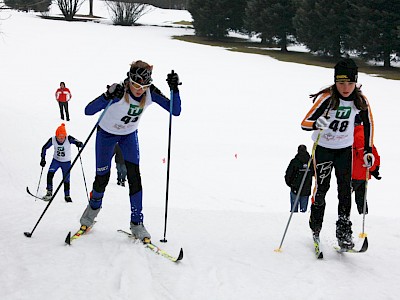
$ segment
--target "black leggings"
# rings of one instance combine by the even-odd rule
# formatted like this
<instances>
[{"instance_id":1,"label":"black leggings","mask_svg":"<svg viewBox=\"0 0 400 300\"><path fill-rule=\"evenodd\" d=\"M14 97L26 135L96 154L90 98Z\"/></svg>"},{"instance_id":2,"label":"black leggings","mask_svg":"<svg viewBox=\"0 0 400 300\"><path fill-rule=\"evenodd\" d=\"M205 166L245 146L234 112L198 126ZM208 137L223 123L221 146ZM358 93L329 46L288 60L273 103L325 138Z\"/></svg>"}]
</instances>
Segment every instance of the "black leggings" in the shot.
<instances>
[{"instance_id":1,"label":"black leggings","mask_svg":"<svg viewBox=\"0 0 400 300\"><path fill-rule=\"evenodd\" d=\"M69 117L68 102L58 102L59 104L61 119L65 120L64 119L64 109L65 111L67 121L69 121Z\"/></svg>"},{"instance_id":2,"label":"black leggings","mask_svg":"<svg viewBox=\"0 0 400 300\"><path fill-rule=\"evenodd\" d=\"M326 203L325 202L325 197L330 187L330 182L333 167L335 170L335 175L337 179L338 193L338 215L340 216L349 217L351 209L351 182L352 160L352 146L340 149L333 149L325 148L321 146L317 146L314 157L314 164L316 183L316 188L313 195L312 200L310 222L310 227L313 231L321 229L323 220Z\"/></svg>"}]
</instances>

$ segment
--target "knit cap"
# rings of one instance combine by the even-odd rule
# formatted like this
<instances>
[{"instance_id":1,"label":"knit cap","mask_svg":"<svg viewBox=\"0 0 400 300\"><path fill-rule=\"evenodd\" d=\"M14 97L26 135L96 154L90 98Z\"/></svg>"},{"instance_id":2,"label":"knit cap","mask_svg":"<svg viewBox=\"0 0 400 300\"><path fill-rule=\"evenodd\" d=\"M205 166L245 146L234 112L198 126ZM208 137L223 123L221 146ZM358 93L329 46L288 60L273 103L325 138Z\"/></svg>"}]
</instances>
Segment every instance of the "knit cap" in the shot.
<instances>
[{"instance_id":1,"label":"knit cap","mask_svg":"<svg viewBox=\"0 0 400 300\"><path fill-rule=\"evenodd\" d=\"M56 137L66 137L67 135L65 127L65 124L63 123L57 128L56 133Z\"/></svg>"},{"instance_id":2,"label":"knit cap","mask_svg":"<svg viewBox=\"0 0 400 300\"><path fill-rule=\"evenodd\" d=\"M334 80L336 82L357 82L358 74L358 68L354 61L349 58L345 58L341 60L335 65L335 69Z\"/></svg>"},{"instance_id":3,"label":"knit cap","mask_svg":"<svg viewBox=\"0 0 400 300\"><path fill-rule=\"evenodd\" d=\"M303 152L307 152L307 147L304 145L302 144L298 146L298 153Z\"/></svg>"}]
</instances>

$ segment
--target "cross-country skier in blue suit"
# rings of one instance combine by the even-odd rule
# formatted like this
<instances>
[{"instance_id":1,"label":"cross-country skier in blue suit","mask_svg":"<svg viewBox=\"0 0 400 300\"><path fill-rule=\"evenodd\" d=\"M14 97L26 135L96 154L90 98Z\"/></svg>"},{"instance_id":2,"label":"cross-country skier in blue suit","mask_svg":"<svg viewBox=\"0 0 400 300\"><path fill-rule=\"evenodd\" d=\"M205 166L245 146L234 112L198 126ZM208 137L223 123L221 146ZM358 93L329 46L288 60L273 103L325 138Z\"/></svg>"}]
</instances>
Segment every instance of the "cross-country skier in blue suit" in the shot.
<instances>
[{"instance_id":1,"label":"cross-country skier in blue suit","mask_svg":"<svg viewBox=\"0 0 400 300\"><path fill-rule=\"evenodd\" d=\"M170 101L153 85L151 76L153 67L147 63L140 60L132 63L128 75L123 84L115 83L108 87L106 92L88 104L85 109L85 115L92 115L106 108L110 100L112 102L99 124L96 137L96 175L90 195L90 200L80 220L82 230L85 230L92 225L102 206L102 201L110 176L110 169L115 145L118 143L122 151L127 169L131 210L130 227L133 235L140 240L152 238L143 224L142 203L142 192L141 177L139 167L140 155L139 157L138 126L143 113L153 101L163 107L166 111L170 111ZM173 103L172 112L173 116L179 116L181 111L181 101L178 88L179 78L177 74L173 72L167 75L168 84L173 93Z\"/></svg>"},{"instance_id":2,"label":"cross-country skier in blue suit","mask_svg":"<svg viewBox=\"0 0 400 300\"><path fill-rule=\"evenodd\" d=\"M71 174L67 173L71 166L71 144L75 144L79 149L84 144L70 135L67 135L64 122L57 128L55 136L51 137L45 144L42 148L41 155L41 160L40 164L43 168L46 164L46 159L45 161L46 151L52 146L54 146L54 152L53 159L49 168L47 176L47 194L41 199L48 201L52 198L53 182L53 178L56 171L60 168L62 169L63 177L65 177L64 184L64 193L66 202L72 202L70 195L70 175Z\"/></svg>"}]
</instances>

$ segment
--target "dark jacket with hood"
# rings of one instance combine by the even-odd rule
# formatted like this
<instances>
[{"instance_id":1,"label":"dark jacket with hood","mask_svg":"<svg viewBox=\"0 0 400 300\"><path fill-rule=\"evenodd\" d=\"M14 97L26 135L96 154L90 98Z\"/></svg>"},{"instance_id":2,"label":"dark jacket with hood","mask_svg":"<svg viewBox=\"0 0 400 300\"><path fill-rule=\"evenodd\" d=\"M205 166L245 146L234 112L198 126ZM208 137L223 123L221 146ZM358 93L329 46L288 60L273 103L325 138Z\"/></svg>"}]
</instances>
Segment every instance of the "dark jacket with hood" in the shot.
<instances>
[{"instance_id":1,"label":"dark jacket with hood","mask_svg":"<svg viewBox=\"0 0 400 300\"><path fill-rule=\"evenodd\" d=\"M304 175L307 169L307 165L311 155L307 151L305 146L303 147L299 146L298 151L295 157L291 160L286 172L285 176L285 180L286 184L290 187L292 192L297 195ZM300 196L309 196L311 193L312 180L312 176L314 176L314 171L311 165L308 171L301 191Z\"/></svg>"}]
</instances>

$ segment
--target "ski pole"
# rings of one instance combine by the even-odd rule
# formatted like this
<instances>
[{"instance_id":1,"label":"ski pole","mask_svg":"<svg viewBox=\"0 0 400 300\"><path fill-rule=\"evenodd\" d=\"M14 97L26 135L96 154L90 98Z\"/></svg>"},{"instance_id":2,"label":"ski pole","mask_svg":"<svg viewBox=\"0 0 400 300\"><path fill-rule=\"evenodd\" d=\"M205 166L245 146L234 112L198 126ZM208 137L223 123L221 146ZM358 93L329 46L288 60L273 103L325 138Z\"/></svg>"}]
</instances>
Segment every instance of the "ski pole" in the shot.
<instances>
[{"instance_id":1,"label":"ski pole","mask_svg":"<svg viewBox=\"0 0 400 300\"><path fill-rule=\"evenodd\" d=\"M68 176L71 170L80 156L97 127L104 115L108 109L112 102L112 100L111 99L103 111L95 125L91 131L84 144L78 153L71 165L69 169L58 186L53 195L36 223L31 232L24 232L25 237L31 237L33 233L36 229L41 220L49 207Z\"/></svg>"},{"instance_id":2,"label":"ski pole","mask_svg":"<svg viewBox=\"0 0 400 300\"><path fill-rule=\"evenodd\" d=\"M82 161L81 156L79 156L80 160L81 167L84 181L85 188L88 201L90 201L88 193L86 181L84 172L83 165Z\"/></svg>"},{"instance_id":3,"label":"ski pole","mask_svg":"<svg viewBox=\"0 0 400 300\"><path fill-rule=\"evenodd\" d=\"M173 100L173 96L174 92L173 93L173 88L170 88L170 100L169 121L169 130L168 145L167 164L167 168L166 189L166 196L165 211L164 230L164 234L163 239L159 241L165 243L167 242L166 238L167 222L168 210L169 190L170 167L170 163L171 143L172 121ZM174 70L172 70L171 73L174 74ZM179 86L182 83L178 83Z\"/></svg>"},{"instance_id":4,"label":"ski pole","mask_svg":"<svg viewBox=\"0 0 400 300\"><path fill-rule=\"evenodd\" d=\"M363 211L363 216L362 231L359 235L360 238L364 238L368 236L367 235L364 231L365 229L365 220L366 210L367 196L367 192L369 177L369 168L367 168L366 173L365 190L364 198Z\"/></svg>"},{"instance_id":5,"label":"ski pole","mask_svg":"<svg viewBox=\"0 0 400 300\"><path fill-rule=\"evenodd\" d=\"M168 210L169 190L169 186L170 168L170 159L171 141L172 121L172 117L173 97L173 91L171 88L170 93L170 104L169 125L169 132L168 145L167 164L167 168L166 189L166 194L165 209L164 230L164 236L162 240L159 241L165 243L167 242L166 237L167 222Z\"/></svg>"},{"instance_id":6,"label":"ski pole","mask_svg":"<svg viewBox=\"0 0 400 300\"><path fill-rule=\"evenodd\" d=\"M36 197L37 197L38 192L40 185L42 175L44 167L42 167L41 170L40 176L37 189L36 193ZM35 199L36 202L36 198L35 197Z\"/></svg>"},{"instance_id":7,"label":"ski pole","mask_svg":"<svg viewBox=\"0 0 400 300\"><path fill-rule=\"evenodd\" d=\"M309 160L307 166L305 173L303 176L295 201L293 205L293 209L291 211L285 230L282 239L278 248L273 251L278 252L282 252L281 248L287 232L290 223L294 212L294 209L297 205L299 198L301 192L307 175L310 167L311 161L313 160L315 153L316 148L318 144L321 134L322 130L319 130L319 133L316 140L313 145L312 152Z\"/></svg>"}]
</instances>

